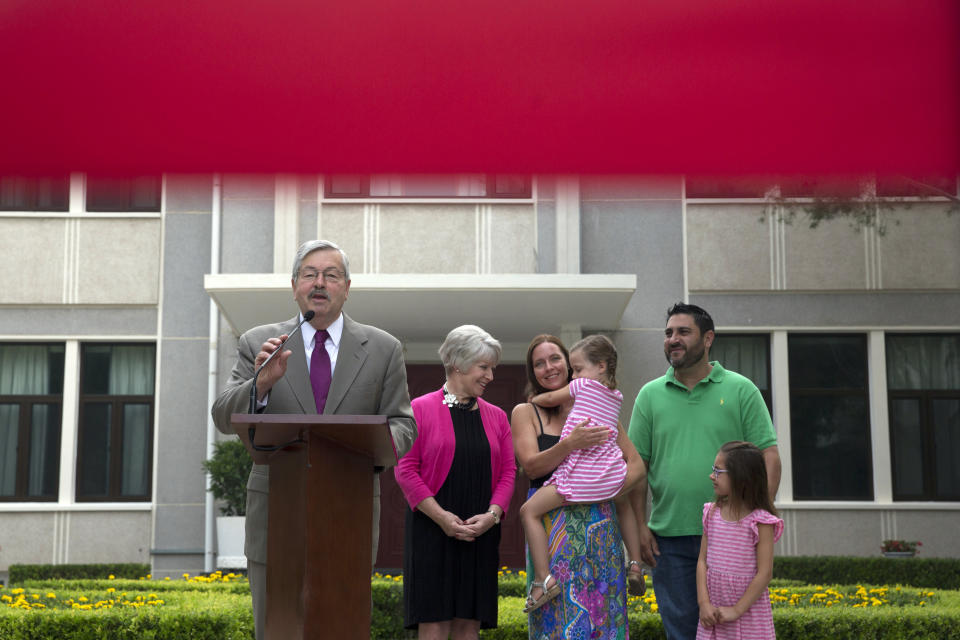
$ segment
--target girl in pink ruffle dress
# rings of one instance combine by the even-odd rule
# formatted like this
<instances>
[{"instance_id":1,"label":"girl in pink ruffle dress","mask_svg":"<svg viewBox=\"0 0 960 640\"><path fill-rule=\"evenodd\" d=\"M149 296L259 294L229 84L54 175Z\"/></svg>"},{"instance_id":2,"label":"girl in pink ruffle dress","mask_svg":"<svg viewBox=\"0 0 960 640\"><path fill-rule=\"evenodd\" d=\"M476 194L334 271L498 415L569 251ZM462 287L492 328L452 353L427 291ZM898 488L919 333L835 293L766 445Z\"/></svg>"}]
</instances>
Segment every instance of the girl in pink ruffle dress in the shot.
<instances>
[{"instance_id":1,"label":"girl in pink ruffle dress","mask_svg":"<svg viewBox=\"0 0 960 640\"><path fill-rule=\"evenodd\" d=\"M625 484L628 466L618 440L621 433L617 423L623 396L616 388L617 352L611 340L604 335L591 335L576 343L570 351L569 359L574 378L567 387L535 396L530 402L544 406L557 406L573 398L574 402L560 436L563 441L578 424L588 420L591 426L603 426L609 430L608 439L603 443L584 449L576 449L569 453L546 482L522 505L519 514L525 533L535 574L530 589L524 613L532 612L560 594L562 587L549 572L548 538L542 522L543 515L567 503L595 503L615 499L617 515L623 539L631 558L627 570L628 591L632 594L641 596L645 589L644 574L639 562L639 531L629 495L618 496Z\"/></svg>"},{"instance_id":2,"label":"girl in pink ruffle dress","mask_svg":"<svg viewBox=\"0 0 960 640\"><path fill-rule=\"evenodd\" d=\"M757 639L776 638L768 589L773 563L773 545L782 535L783 521L779 518L769 496L766 469L761 451L750 442L734 441L723 445L717 455L710 476L716 496L715 502L704 504L703 519L704 531L697 568L697 586L700 617L697 634L697 640L714 639L721 640L746 638Z\"/></svg>"}]
</instances>

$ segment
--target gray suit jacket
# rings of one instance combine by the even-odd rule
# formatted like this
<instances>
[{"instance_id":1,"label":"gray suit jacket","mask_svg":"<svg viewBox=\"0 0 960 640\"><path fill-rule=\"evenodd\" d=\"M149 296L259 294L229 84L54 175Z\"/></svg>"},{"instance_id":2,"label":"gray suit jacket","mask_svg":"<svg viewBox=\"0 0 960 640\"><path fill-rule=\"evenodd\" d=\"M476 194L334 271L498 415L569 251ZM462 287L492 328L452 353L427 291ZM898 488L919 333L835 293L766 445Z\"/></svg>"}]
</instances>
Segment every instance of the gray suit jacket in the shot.
<instances>
[{"instance_id":1,"label":"gray suit jacket","mask_svg":"<svg viewBox=\"0 0 960 640\"><path fill-rule=\"evenodd\" d=\"M386 415L399 459L411 448L416 435L416 428L411 409L401 345L396 338L377 328L357 323L344 314L344 327L324 415ZM256 327L243 334L239 340L237 362L225 389L213 404L212 413L217 428L224 433L232 434L230 414L248 412L255 358L263 343L269 338L291 333L296 327L298 318L286 322ZM310 383L302 338L299 331L288 340L284 349L292 351L284 377L271 389L264 412L271 413L316 414L315 401ZM247 483L247 497L245 553L250 561L265 563L269 478L267 465L254 465ZM374 554L376 549L379 530L379 479L374 476Z\"/></svg>"}]
</instances>

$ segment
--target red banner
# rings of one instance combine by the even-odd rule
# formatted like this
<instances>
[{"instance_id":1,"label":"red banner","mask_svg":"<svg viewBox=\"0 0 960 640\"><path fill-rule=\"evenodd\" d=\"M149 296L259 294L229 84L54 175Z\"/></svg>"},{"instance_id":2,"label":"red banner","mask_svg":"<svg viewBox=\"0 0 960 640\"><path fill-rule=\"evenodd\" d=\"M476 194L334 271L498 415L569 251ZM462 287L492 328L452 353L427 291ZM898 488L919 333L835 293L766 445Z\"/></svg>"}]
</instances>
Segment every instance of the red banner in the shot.
<instances>
[{"instance_id":1,"label":"red banner","mask_svg":"<svg viewBox=\"0 0 960 640\"><path fill-rule=\"evenodd\" d=\"M960 4L952 0L729 0L464 1L170 0L3 0L0 4L0 170L316 171L686 172L853 172L867 170L943 173L957 168L960 151Z\"/></svg>"}]
</instances>

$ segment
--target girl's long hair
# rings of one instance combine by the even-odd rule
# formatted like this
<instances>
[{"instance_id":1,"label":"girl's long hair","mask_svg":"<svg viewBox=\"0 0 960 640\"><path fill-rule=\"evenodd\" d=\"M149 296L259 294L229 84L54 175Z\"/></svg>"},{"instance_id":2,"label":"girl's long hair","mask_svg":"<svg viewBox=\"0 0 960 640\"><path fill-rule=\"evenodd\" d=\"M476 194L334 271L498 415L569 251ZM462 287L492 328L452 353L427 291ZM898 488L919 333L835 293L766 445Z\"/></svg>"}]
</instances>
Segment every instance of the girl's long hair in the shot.
<instances>
[{"instance_id":1,"label":"girl's long hair","mask_svg":"<svg viewBox=\"0 0 960 640\"><path fill-rule=\"evenodd\" d=\"M742 518L756 509L763 509L774 515L779 515L769 496L767 472L762 452L754 444L743 441L732 441L724 444L719 450L724 456L730 483L730 493L727 499L732 510ZM717 505L721 503L721 498L717 498Z\"/></svg>"},{"instance_id":2,"label":"girl's long hair","mask_svg":"<svg viewBox=\"0 0 960 640\"><path fill-rule=\"evenodd\" d=\"M599 381L612 390L617 388L616 372L618 357L616 348L612 341L606 336L601 334L594 334L580 340L570 349L571 353L580 351L592 365L606 364L604 379Z\"/></svg>"}]
</instances>

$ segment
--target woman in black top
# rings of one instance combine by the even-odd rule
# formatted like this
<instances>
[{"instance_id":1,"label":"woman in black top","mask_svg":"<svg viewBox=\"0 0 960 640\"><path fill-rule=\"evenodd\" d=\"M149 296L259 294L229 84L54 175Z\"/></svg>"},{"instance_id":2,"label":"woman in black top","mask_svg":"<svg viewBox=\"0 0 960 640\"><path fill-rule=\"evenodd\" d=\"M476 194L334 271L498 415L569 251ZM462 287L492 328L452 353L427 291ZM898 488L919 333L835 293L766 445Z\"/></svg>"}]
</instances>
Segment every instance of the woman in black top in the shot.
<instances>
[{"instance_id":1,"label":"woman in black top","mask_svg":"<svg viewBox=\"0 0 960 640\"><path fill-rule=\"evenodd\" d=\"M612 500L603 503L567 505L551 512L543 518L551 539L551 573L564 585L561 595L528 615L529 637L533 640L581 637L600 638L619 638L626 627L626 586L622 540ZM573 403L571 399L566 405L551 408L525 403L517 405L512 412L511 427L514 448L519 464L531 481L531 492L538 489L570 451L601 444L610 432L604 427L578 426L561 442L560 434ZM528 382L527 397L558 389L568 384L571 378L568 351L556 336L543 334L535 337L528 347L526 365ZM636 468L640 458L631 445L624 453L630 467ZM528 584L533 574L528 557Z\"/></svg>"}]
</instances>

